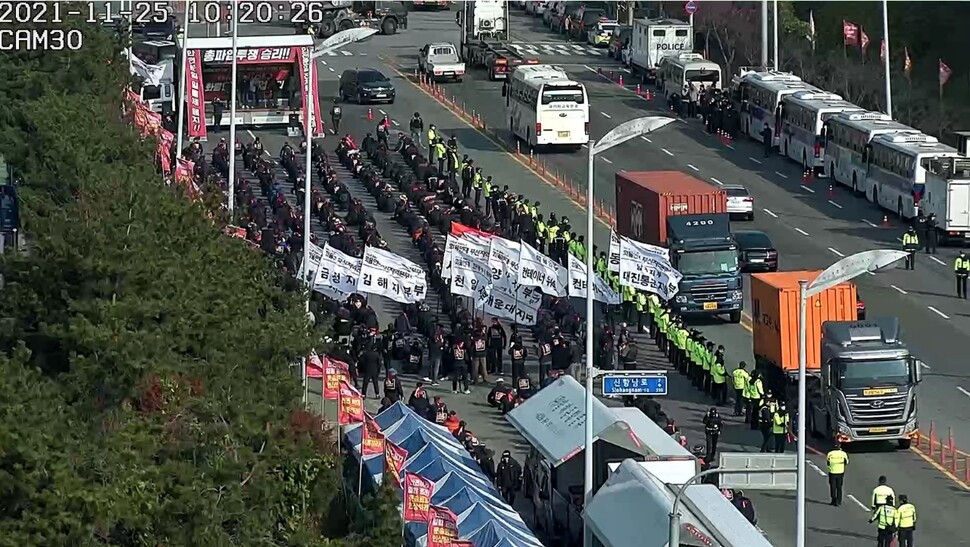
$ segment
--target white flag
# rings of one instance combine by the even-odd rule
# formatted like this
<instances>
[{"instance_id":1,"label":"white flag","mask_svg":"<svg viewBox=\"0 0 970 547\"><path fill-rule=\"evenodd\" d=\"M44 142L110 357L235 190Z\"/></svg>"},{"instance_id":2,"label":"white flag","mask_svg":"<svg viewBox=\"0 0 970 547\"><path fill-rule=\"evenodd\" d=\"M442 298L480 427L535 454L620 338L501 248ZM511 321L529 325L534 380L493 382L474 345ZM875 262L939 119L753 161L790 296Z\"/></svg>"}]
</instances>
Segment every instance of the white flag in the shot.
<instances>
[{"instance_id":1,"label":"white flag","mask_svg":"<svg viewBox=\"0 0 970 547\"><path fill-rule=\"evenodd\" d=\"M621 243L620 272L620 284L654 293L664 300L669 300L679 291L679 283L683 276L669 262L638 243L623 237Z\"/></svg>"},{"instance_id":2,"label":"white flag","mask_svg":"<svg viewBox=\"0 0 970 547\"><path fill-rule=\"evenodd\" d=\"M488 262L489 256L489 239L471 233L467 233L461 236L450 234L446 237L446 242L442 260L442 265L441 278L446 279L451 277L452 260L453 254L457 251L474 257L483 261Z\"/></svg>"},{"instance_id":3,"label":"white flag","mask_svg":"<svg viewBox=\"0 0 970 547\"><path fill-rule=\"evenodd\" d=\"M325 244L322 256L313 281L313 290L332 298L343 300L355 292L361 269L362 259L353 257L333 248L329 244Z\"/></svg>"},{"instance_id":4,"label":"white flag","mask_svg":"<svg viewBox=\"0 0 970 547\"><path fill-rule=\"evenodd\" d=\"M614 272L619 272L620 262L620 239L615 231L611 230L610 245L608 255L608 270Z\"/></svg>"},{"instance_id":5,"label":"white flag","mask_svg":"<svg viewBox=\"0 0 970 547\"><path fill-rule=\"evenodd\" d=\"M493 284L503 286L511 290L515 288L518 282L521 247L520 243L494 236L490 241L488 260L488 265L491 270Z\"/></svg>"},{"instance_id":6,"label":"white flag","mask_svg":"<svg viewBox=\"0 0 970 547\"><path fill-rule=\"evenodd\" d=\"M400 303L414 303L424 300L427 290L427 284L424 269L401 256L374 247L366 246L360 274L356 288L358 292L383 296Z\"/></svg>"},{"instance_id":7,"label":"white flag","mask_svg":"<svg viewBox=\"0 0 970 547\"><path fill-rule=\"evenodd\" d=\"M568 259L569 285L568 289L570 297L586 298L587 294L588 278L586 265L570 253ZM604 281L600 275L594 273L593 294L594 300L608 304L617 305L621 303L621 297Z\"/></svg>"},{"instance_id":8,"label":"white flag","mask_svg":"<svg viewBox=\"0 0 970 547\"><path fill-rule=\"evenodd\" d=\"M156 86L160 85L166 69L166 65L154 65L148 64L136 56L132 54L131 65L131 73L143 79L145 85L149 85Z\"/></svg>"},{"instance_id":9,"label":"white flag","mask_svg":"<svg viewBox=\"0 0 970 547\"><path fill-rule=\"evenodd\" d=\"M323 248L311 242L308 242L309 246L308 252L309 262L309 278L311 282L314 278L321 259L324 253ZM301 264L298 270L297 278L302 281L306 279L306 265L301 262Z\"/></svg>"},{"instance_id":10,"label":"white flag","mask_svg":"<svg viewBox=\"0 0 970 547\"><path fill-rule=\"evenodd\" d=\"M545 294L560 296L568 295L567 286L567 272L561 265L528 244L522 241L520 256L518 281L520 285L540 287Z\"/></svg>"},{"instance_id":11,"label":"white flag","mask_svg":"<svg viewBox=\"0 0 970 547\"><path fill-rule=\"evenodd\" d=\"M669 250L666 248L637 241L624 236L619 240L635 248L639 253L653 258L661 262L670 262L669 255ZM619 249L617 251L619 254Z\"/></svg>"},{"instance_id":12,"label":"white flag","mask_svg":"<svg viewBox=\"0 0 970 547\"><path fill-rule=\"evenodd\" d=\"M487 263L467 253L457 251L452 254L452 274L450 280L450 292L457 295L472 297L477 301L486 299L492 289L492 273Z\"/></svg>"}]
</instances>

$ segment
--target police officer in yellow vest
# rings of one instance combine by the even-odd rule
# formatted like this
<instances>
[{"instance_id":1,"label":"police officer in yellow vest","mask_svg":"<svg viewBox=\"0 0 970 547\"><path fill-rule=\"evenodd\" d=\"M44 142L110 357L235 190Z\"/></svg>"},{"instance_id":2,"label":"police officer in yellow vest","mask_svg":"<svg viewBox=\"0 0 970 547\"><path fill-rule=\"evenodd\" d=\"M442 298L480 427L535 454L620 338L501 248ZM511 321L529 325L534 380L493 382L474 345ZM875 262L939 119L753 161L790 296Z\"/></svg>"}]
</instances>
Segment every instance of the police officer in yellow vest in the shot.
<instances>
[{"instance_id":1,"label":"police officer in yellow vest","mask_svg":"<svg viewBox=\"0 0 970 547\"><path fill-rule=\"evenodd\" d=\"M735 393L734 416L742 416L745 402L745 395L750 377L746 369L747 365L745 361L741 361L736 369L732 373L732 383Z\"/></svg>"},{"instance_id":2,"label":"police officer in yellow vest","mask_svg":"<svg viewBox=\"0 0 970 547\"><path fill-rule=\"evenodd\" d=\"M905 260L905 269L910 270L914 270L915 264L915 255L920 247L919 237L914 227L910 226L907 232L903 235L902 240L903 248L907 253Z\"/></svg>"},{"instance_id":3,"label":"police officer in yellow vest","mask_svg":"<svg viewBox=\"0 0 970 547\"><path fill-rule=\"evenodd\" d=\"M714 353L715 351L713 341L708 341L706 345L704 357L706 357L702 363L703 374L702 372L702 388L705 393L709 395L712 394L712 376L711 372L715 357Z\"/></svg>"},{"instance_id":4,"label":"police officer in yellow vest","mask_svg":"<svg viewBox=\"0 0 970 547\"><path fill-rule=\"evenodd\" d=\"M914 543L914 535L917 519L915 506L909 502L908 497L902 493L899 497L900 506L896 510L896 524L899 543L899 547L913 547Z\"/></svg>"},{"instance_id":5,"label":"police officer in yellow vest","mask_svg":"<svg viewBox=\"0 0 970 547\"><path fill-rule=\"evenodd\" d=\"M750 424L752 430L759 430L759 419L758 412L761 406L761 400L765 394L761 373L757 371L753 372L749 382L746 397L747 402L745 418Z\"/></svg>"},{"instance_id":6,"label":"police officer in yellow vest","mask_svg":"<svg viewBox=\"0 0 970 547\"><path fill-rule=\"evenodd\" d=\"M779 454L785 452L786 445L790 422L790 417L786 408L786 404L783 400L774 412L772 416L772 433L774 440L774 452Z\"/></svg>"},{"instance_id":7,"label":"police officer in yellow vest","mask_svg":"<svg viewBox=\"0 0 970 547\"><path fill-rule=\"evenodd\" d=\"M438 136L435 124L430 124L429 128L427 132L427 137L429 145L429 150L436 139L437 141ZM431 157L432 161L433 161L433 156ZM433 154L433 148L431 153Z\"/></svg>"},{"instance_id":8,"label":"police officer in yellow vest","mask_svg":"<svg viewBox=\"0 0 970 547\"><path fill-rule=\"evenodd\" d=\"M871 497L871 509L874 511L881 505L888 503L887 499L896 497L893 489L887 485L887 476L880 476L878 479L878 485L873 489Z\"/></svg>"},{"instance_id":9,"label":"police officer in yellow vest","mask_svg":"<svg viewBox=\"0 0 970 547\"><path fill-rule=\"evenodd\" d=\"M840 506L842 503L843 491L843 483L845 470L848 463L848 456L842 449L840 443L836 442L831 450L826 454L827 470L831 501L831 506Z\"/></svg>"},{"instance_id":10,"label":"police officer in yellow vest","mask_svg":"<svg viewBox=\"0 0 970 547\"><path fill-rule=\"evenodd\" d=\"M639 334L645 332L645 323L649 323L647 310L648 306L648 299L644 291L636 291L634 304L635 304L637 315L637 330Z\"/></svg>"},{"instance_id":11,"label":"police officer in yellow vest","mask_svg":"<svg viewBox=\"0 0 970 547\"><path fill-rule=\"evenodd\" d=\"M536 220L536 238L537 248L540 252L544 252L545 245L544 244L546 236L547 228L546 224L544 222L543 215L539 214Z\"/></svg>"},{"instance_id":12,"label":"police officer in yellow vest","mask_svg":"<svg viewBox=\"0 0 970 547\"><path fill-rule=\"evenodd\" d=\"M665 304L658 312L656 332L656 338L658 346L662 353L666 355L668 342L667 338L668 326L670 317L668 309Z\"/></svg>"},{"instance_id":13,"label":"police officer in yellow vest","mask_svg":"<svg viewBox=\"0 0 970 547\"><path fill-rule=\"evenodd\" d=\"M961 250L959 256L955 259L954 269L956 276L957 296L958 298L967 299L967 283L968 275L970 275L970 258L967 258L965 252Z\"/></svg>"},{"instance_id":14,"label":"police officer in yellow vest","mask_svg":"<svg viewBox=\"0 0 970 547\"><path fill-rule=\"evenodd\" d=\"M715 404L719 406L725 406L727 399L727 372L723 361L723 357L715 354L711 367L712 395L715 400Z\"/></svg>"},{"instance_id":15,"label":"police officer in yellow vest","mask_svg":"<svg viewBox=\"0 0 970 547\"><path fill-rule=\"evenodd\" d=\"M447 152L447 148L441 138L437 138L433 147L432 148L434 157L437 163L439 177L445 177L445 165Z\"/></svg>"},{"instance_id":16,"label":"police officer in yellow vest","mask_svg":"<svg viewBox=\"0 0 970 547\"><path fill-rule=\"evenodd\" d=\"M893 538L895 534L897 517L894 505L894 499L892 495L889 495L886 503L877 507L874 511L869 521L870 523L877 522L878 531L877 540L877 547L891 547Z\"/></svg>"},{"instance_id":17,"label":"police officer in yellow vest","mask_svg":"<svg viewBox=\"0 0 970 547\"><path fill-rule=\"evenodd\" d=\"M494 209L494 204L496 196L495 193L496 185L492 184L491 179L487 178L483 183L483 193L485 200L485 216L491 216Z\"/></svg>"}]
</instances>

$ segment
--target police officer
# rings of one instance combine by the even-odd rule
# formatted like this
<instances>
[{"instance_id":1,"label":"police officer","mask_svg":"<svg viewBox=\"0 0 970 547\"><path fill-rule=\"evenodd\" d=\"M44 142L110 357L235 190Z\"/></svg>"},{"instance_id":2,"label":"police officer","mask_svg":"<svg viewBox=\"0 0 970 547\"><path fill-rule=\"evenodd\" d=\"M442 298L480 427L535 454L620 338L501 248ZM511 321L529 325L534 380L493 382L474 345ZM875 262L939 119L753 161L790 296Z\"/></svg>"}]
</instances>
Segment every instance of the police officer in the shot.
<instances>
[{"instance_id":1,"label":"police officer","mask_svg":"<svg viewBox=\"0 0 970 547\"><path fill-rule=\"evenodd\" d=\"M340 123L342 116L342 109L337 100L335 99L332 107L330 113L333 129L334 134L338 134L340 129Z\"/></svg>"},{"instance_id":2,"label":"police officer","mask_svg":"<svg viewBox=\"0 0 970 547\"><path fill-rule=\"evenodd\" d=\"M461 173L462 188L461 190L463 197L467 199L470 195L472 186L472 182L475 174L474 160L470 158L465 160Z\"/></svg>"},{"instance_id":3,"label":"police officer","mask_svg":"<svg viewBox=\"0 0 970 547\"><path fill-rule=\"evenodd\" d=\"M715 405L722 406L726 404L727 396L727 374L723 359L723 355L715 353L713 362L710 371L712 386L712 396L715 398Z\"/></svg>"},{"instance_id":4,"label":"police officer","mask_svg":"<svg viewBox=\"0 0 970 547\"><path fill-rule=\"evenodd\" d=\"M877 542L877 547L891 547L894 535L897 516L894 504L894 499L892 495L889 495L885 504L878 506L874 511L869 523L877 522L878 529Z\"/></svg>"},{"instance_id":5,"label":"police officer","mask_svg":"<svg viewBox=\"0 0 970 547\"><path fill-rule=\"evenodd\" d=\"M909 502L907 495L901 494L899 497L900 506L896 509L896 524L899 543L899 547L913 547L914 543L914 533L917 519L915 506Z\"/></svg>"},{"instance_id":6,"label":"police officer","mask_svg":"<svg viewBox=\"0 0 970 547\"><path fill-rule=\"evenodd\" d=\"M965 252L961 250L959 256L955 259L954 269L956 276L956 280L957 298L967 299L967 279L970 274L970 259L967 258Z\"/></svg>"},{"instance_id":7,"label":"police officer","mask_svg":"<svg viewBox=\"0 0 970 547\"><path fill-rule=\"evenodd\" d=\"M938 223L935 213L931 213L926 220L926 236L925 241L927 254L936 254L938 233L937 231Z\"/></svg>"},{"instance_id":8,"label":"police officer","mask_svg":"<svg viewBox=\"0 0 970 547\"><path fill-rule=\"evenodd\" d=\"M445 172L445 166L447 153L447 149L441 138L436 138L433 149L434 153L432 157L436 158L438 171L442 176Z\"/></svg>"},{"instance_id":9,"label":"police officer","mask_svg":"<svg viewBox=\"0 0 970 547\"><path fill-rule=\"evenodd\" d=\"M433 154L433 149L431 148L438 137L437 130L435 124L430 124L427 133L427 138L429 149ZM433 161L433 156L431 157L432 161Z\"/></svg>"},{"instance_id":10,"label":"police officer","mask_svg":"<svg viewBox=\"0 0 970 547\"><path fill-rule=\"evenodd\" d=\"M840 443L836 442L831 450L827 453L826 457L829 487L832 506L840 506L842 502L843 492L843 482L845 470L848 463L848 456L842 449Z\"/></svg>"},{"instance_id":11,"label":"police officer","mask_svg":"<svg viewBox=\"0 0 970 547\"><path fill-rule=\"evenodd\" d=\"M448 148L446 153L447 157L447 164L449 179L452 184L456 183L458 171L460 167L460 162L457 149L452 148Z\"/></svg>"},{"instance_id":12,"label":"police officer","mask_svg":"<svg viewBox=\"0 0 970 547\"><path fill-rule=\"evenodd\" d=\"M743 407L745 403L745 393L750 379L750 375L746 369L747 365L745 361L741 361L736 369L732 373L732 379L735 395L734 416L743 416Z\"/></svg>"},{"instance_id":13,"label":"police officer","mask_svg":"<svg viewBox=\"0 0 970 547\"><path fill-rule=\"evenodd\" d=\"M719 415L716 408L711 407L704 418L703 423L705 432L706 450L705 462L712 462L716 454L718 440L723 424L722 420Z\"/></svg>"},{"instance_id":14,"label":"police officer","mask_svg":"<svg viewBox=\"0 0 970 547\"><path fill-rule=\"evenodd\" d=\"M887 476L880 476L878 479L878 485L872 490L871 499L871 509L874 511L880 506L891 502L895 495L895 493L893 489L887 485Z\"/></svg>"},{"instance_id":15,"label":"police officer","mask_svg":"<svg viewBox=\"0 0 970 547\"><path fill-rule=\"evenodd\" d=\"M790 424L790 417L786 409L786 404L783 400L773 414L772 419L772 433L774 440L774 452L779 454L784 453L786 446L787 436Z\"/></svg>"},{"instance_id":16,"label":"police officer","mask_svg":"<svg viewBox=\"0 0 970 547\"><path fill-rule=\"evenodd\" d=\"M773 147L773 133L771 129L767 123L763 127L761 134L763 141L764 157L768 158L771 154Z\"/></svg>"},{"instance_id":17,"label":"police officer","mask_svg":"<svg viewBox=\"0 0 970 547\"><path fill-rule=\"evenodd\" d=\"M915 262L915 253L919 250L920 244L919 237L914 226L910 226L908 230L902 237L903 248L907 253L905 260L905 268L908 270L914 270Z\"/></svg>"},{"instance_id":18,"label":"police officer","mask_svg":"<svg viewBox=\"0 0 970 547\"><path fill-rule=\"evenodd\" d=\"M761 401L765 394L761 373L757 371L754 371L748 384L748 389L745 397L747 402L745 418L750 421L750 427L753 431L759 429L759 417L758 412L761 405Z\"/></svg>"}]
</instances>

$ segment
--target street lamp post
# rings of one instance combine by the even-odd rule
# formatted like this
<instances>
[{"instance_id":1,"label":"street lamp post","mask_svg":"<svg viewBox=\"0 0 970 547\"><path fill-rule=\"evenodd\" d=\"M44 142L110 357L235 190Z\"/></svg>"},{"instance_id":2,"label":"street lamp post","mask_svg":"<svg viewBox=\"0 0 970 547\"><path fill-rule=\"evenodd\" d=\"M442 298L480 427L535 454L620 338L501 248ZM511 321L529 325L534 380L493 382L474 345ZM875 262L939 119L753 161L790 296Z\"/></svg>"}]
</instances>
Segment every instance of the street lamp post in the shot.
<instances>
[{"instance_id":1,"label":"street lamp post","mask_svg":"<svg viewBox=\"0 0 970 547\"><path fill-rule=\"evenodd\" d=\"M831 265L810 283L806 280L799 280L799 358L798 381L797 465L796 547L805 547L806 514L806 488L805 484L807 404L806 370L807 366L806 347L807 330L806 319L807 302L809 298L828 289L865 273L872 273L902 259L907 255L907 251L879 249L861 252L846 257Z\"/></svg>"},{"instance_id":2,"label":"street lamp post","mask_svg":"<svg viewBox=\"0 0 970 547\"><path fill-rule=\"evenodd\" d=\"M236 134L236 116L238 61L238 18L233 18L232 23L232 61L231 66L230 99L230 137L229 147L230 159L229 163L228 204L229 222L234 223L234 211L235 205L234 201L235 189L235 168L236 156L235 152ZM214 129L221 129L217 127Z\"/></svg>"},{"instance_id":3,"label":"street lamp post","mask_svg":"<svg viewBox=\"0 0 970 547\"><path fill-rule=\"evenodd\" d=\"M626 122L614 128L597 141L591 139L588 143L586 209L586 240L590 246L593 240L594 216L593 210L594 166L595 156L636 137L644 135L675 121L671 118L654 116L634 119ZM593 252L586 252L587 281L586 306L586 345L585 420L584 463L585 468L584 479L584 506L588 506L591 500L593 485L593 382L594 378L593 353L594 298L593 291ZM585 547L592 547L592 530L585 524Z\"/></svg>"}]
</instances>

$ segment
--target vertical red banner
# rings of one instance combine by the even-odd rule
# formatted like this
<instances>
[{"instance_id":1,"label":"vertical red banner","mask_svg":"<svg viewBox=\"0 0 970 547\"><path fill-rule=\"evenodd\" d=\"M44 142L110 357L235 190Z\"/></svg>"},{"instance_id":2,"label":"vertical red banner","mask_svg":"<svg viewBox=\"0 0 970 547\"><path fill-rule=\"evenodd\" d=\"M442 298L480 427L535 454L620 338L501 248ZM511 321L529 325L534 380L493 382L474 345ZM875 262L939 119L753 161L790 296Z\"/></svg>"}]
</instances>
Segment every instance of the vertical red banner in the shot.
<instances>
[{"instance_id":1,"label":"vertical red banner","mask_svg":"<svg viewBox=\"0 0 970 547\"><path fill-rule=\"evenodd\" d=\"M336 400L339 396L339 392L341 382L345 382L350 383L349 366L345 363L325 356L323 360L323 372L324 376L323 387L323 395L325 400Z\"/></svg>"},{"instance_id":2,"label":"vertical red banner","mask_svg":"<svg viewBox=\"0 0 970 547\"><path fill-rule=\"evenodd\" d=\"M378 424L369 416L367 416L362 429L362 437L361 452L363 456L373 456L385 453L385 438Z\"/></svg>"},{"instance_id":3,"label":"vertical red banner","mask_svg":"<svg viewBox=\"0 0 970 547\"><path fill-rule=\"evenodd\" d=\"M408 456L407 451L399 447L390 441L385 439L385 448L384 452L385 460L385 469L398 486L402 484L401 474L405 463Z\"/></svg>"},{"instance_id":4,"label":"vertical red banner","mask_svg":"<svg viewBox=\"0 0 970 547\"><path fill-rule=\"evenodd\" d=\"M306 374L307 378L311 378L320 379L324 378L324 364L316 353L312 353L307 357L306 370Z\"/></svg>"},{"instance_id":5,"label":"vertical red banner","mask_svg":"<svg viewBox=\"0 0 970 547\"><path fill-rule=\"evenodd\" d=\"M316 64L312 58L312 46L296 47L296 57L300 66L301 86L303 97L303 105L304 131L310 126L314 136L323 136L323 118L321 114L319 98L319 86L316 71ZM308 117L308 109L312 99L313 115Z\"/></svg>"},{"instance_id":6,"label":"vertical red banner","mask_svg":"<svg viewBox=\"0 0 970 547\"><path fill-rule=\"evenodd\" d=\"M194 137L206 138L207 133L205 115L205 109L204 86L201 62L201 50L196 49L187 51L185 56L186 86L187 93L185 99L188 135Z\"/></svg>"},{"instance_id":7,"label":"vertical red banner","mask_svg":"<svg viewBox=\"0 0 970 547\"><path fill-rule=\"evenodd\" d=\"M363 398L359 391L351 385L345 381L341 381L339 390L338 419L340 425L350 425L348 424L363 422L365 418L363 406Z\"/></svg>"},{"instance_id":8,"label":"vertical red banner","mask_svg":"<svg viewBox=\"0 0 970 547\"><path fill-rule=\"evenodd\" d=\"M158 139L157 152L160 161L162 172L167 175L172 172L172 165L171 148L175 140L174 134L164 129L160 129L158 132Z\"/></svg>"},{"instance_id":9,"label":"vertical red banner","mask_svg":"<svg viewBox=\"0 0 970 547\"><path fill-rule=\"evenodd\" d=\"M430 504L434 486L433 482L413 473L405 473L404 488L404 501L403 506L404 510L403 517L406 522L429 522L431 518Z\"/></svg>"},{"instance_id":10,"label":"vertical red banner","mask_svg":"<svg viewBox=\"0 0 970 547\"><path fill-rule=\"evenodd\" d=\"M449 509L445 507L431 506L431 517L429 521L427 539L427 547L452 547L453 542L457 540L459 536L457 520L457 515Z\"/></svg>"}]
</instances>

